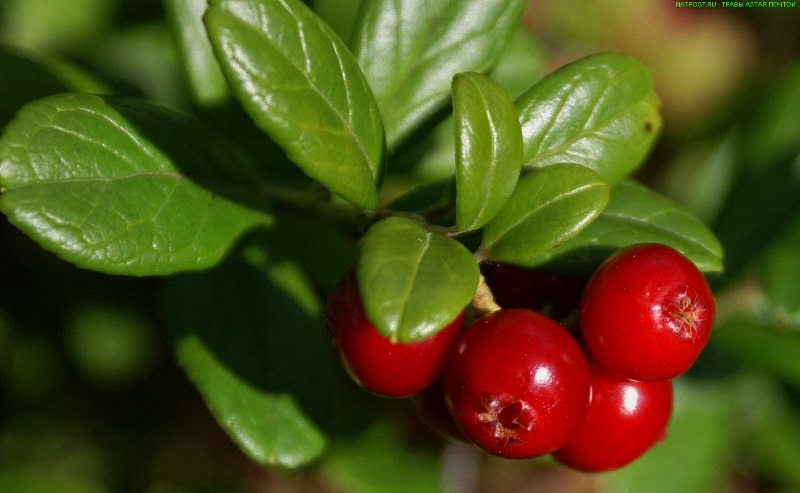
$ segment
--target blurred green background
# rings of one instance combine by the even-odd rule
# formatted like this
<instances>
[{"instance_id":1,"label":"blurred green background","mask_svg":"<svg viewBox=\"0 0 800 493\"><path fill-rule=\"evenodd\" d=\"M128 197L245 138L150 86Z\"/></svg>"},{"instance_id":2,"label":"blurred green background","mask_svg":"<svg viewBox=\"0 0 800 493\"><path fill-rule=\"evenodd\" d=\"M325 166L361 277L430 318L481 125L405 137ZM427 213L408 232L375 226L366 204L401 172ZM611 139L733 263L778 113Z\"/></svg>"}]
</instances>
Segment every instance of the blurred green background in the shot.
<instances>
[{"instance_id":1,"label":"blurred green background","mask_svg":"<svg viewBox=\"0 0 800 493\"><path fill-rule=\"evenodd\" d=\"M694 210L718 234L726 249L726 274L710 278L718 299L718 319L710 345L691 372L676 382L676 404L667 439L632 466L614 473L589 475L566 470L546 459L518 462L489 458L425 432L406 401L388 403L353 393L383 416L359 435L338 442L319 462L296 471L263 470L246 459L217 426L194 389L175 364L160 323L156 280L111 277L75 269L40 249L3 219L0 229L0 492L377 492L665 492L785 493L800 491L800 103L800 9L778 9L679 8L671 1L532 0L524 18L525 36L494 72L499 79L540 76L582 55L611 49L641 58L654 75L665 121L662 138L637 178ZM172 27L177 2L149 0L1 0L0 11L0 127L24 102L62 90L109 92L143 98L197 114L224 128L232 112L224 83L211 69L204 85L190 79ZM311 3L344 37L348 32L357 1L319 0ZM449 161L429 155L416 172L432 179L448 170Z\"/></svg>"}]
</instances>

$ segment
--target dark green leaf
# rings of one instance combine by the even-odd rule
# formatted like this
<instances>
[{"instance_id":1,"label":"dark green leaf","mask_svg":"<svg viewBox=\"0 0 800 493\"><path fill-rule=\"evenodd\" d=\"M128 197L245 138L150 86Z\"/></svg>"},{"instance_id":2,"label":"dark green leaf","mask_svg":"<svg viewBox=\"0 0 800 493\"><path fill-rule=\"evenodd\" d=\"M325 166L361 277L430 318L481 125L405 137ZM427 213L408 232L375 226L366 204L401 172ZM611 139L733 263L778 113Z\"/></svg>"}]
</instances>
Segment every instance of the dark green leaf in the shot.
<instances>
[{"instance_id":1,"label":"dark green leaf","mask_svg":"<svg viewBox=\"0 0 800 493\"><path fill-rule=\"evenodd\" d=\"M380 332L394 340L408 342L425 339L454 320L470 301L477 286L479 274L477 264L471 253L461 244L454 239L429 232L412 220L399 217L391 217L374 224L362 239L361 251L357 266L357 276L367 316Z\"/></svg>"},{"instance_id":2,"label":"dark green leaf","mask_svg":"<svg viewBox=\"0 0 800 493\"><path fill-rule=\"evenodd\" d=\"M320 316L321 303L298 265L291 260L274 257L270 252L274 237L268 237L265 243L250 242L218 268L202 273L172 277L166 280L162 298L164 315L179 362L199 391L218 422L246 454L258 463L295 467L311 461L321 453L326 443L325 429L333 421L332 405L336 400L336 375L341 372L327 339Z\"/></svg>"},{"instance_id":3,"label":"dark green leaf","mask_svg":"<svg viewBox=\"0 0 800 493\"><path fill-rule=\"evenodd\" d=\"M577 163L592 168L613 184L639 166L651 148L661 127L661 118L658 112L659 101L654 91L651 76L643 65L631 57L615 54L599 54L580 59L553 72L518 98L515 103L520 113L523 136L523 161L527 167L538 167L565 162Z\"/></svg>"},{"instance_id":4,"label":"dark green leaf","mask_svg":"<svg viewBox=\"0 0 800 493\"><path fill-rule=\"evenodd\" d=\"M612 187L609 201L604 211L578 235L557 248L529 260L525 265L534 266L555 260L560 266L575 270L590 271L615 250L636 243L662 243L675 248L695 263L704 272L720 272L723 268L722 260L723 256L722 246L712 232L689 210L638 183L631 180L625 180Z\"/></svg>"},{"instance_id":5,"label":"dark green leaf","mask_svg":"<svg viewBox=\"0 0 800 493\"><path fill-rule=\"evenodd\" d=\"M453 107L455 123L456 161L456 224L460 231L476 229L486 224L502 207L511 194L519 177L521 166L522 146L521 133L516 110L505 92L485 75L474 73L463 73L455 76L453 82Z\"/></svg>"},{"instance_id":6,"label":"dark green leaf","mask_svg":"<svg viewBox=\"0 0 800 493\"><path fill-rule=\"evenodd\" d=\"M376 184L380 179L384 148L383 128L378 107L355 59L335 33L299 0L212 0L205 18L210 39L233 91L258 126L268 133L271 137L305 173L348 201L365 208L374 208L377 200Z\"/></svg>"},{"instance_id":7,"label":"dark green leaf","mask_svg":"<svg viewBox=\"0 0 800 493\"><path fill-rule=\"evenodd\" d=\"M573 164L559 164L532 171L521 178L510 199L495 217L484 227L482 251L489 259L513 263L523 263L542 255L573 237L600 213L608 201L609 187L600 175L588 168Z\"/></svg>"},{"instance_id":8,"label":"dark green leaf","mask_svg":"<svg viewBox=\"0 0 800 493\"><path fill-rule=\"evenodd\" d=\"M195 99L202 104L209 105L215 105L223 102L228 96L228 87L214 54L206 33L202 18L207 6L207 0L166 0L165 7L173 29L176 33L177 45L182 57L189 84Z\"/></svg>"},{"instance_id":9,"label":"dark green leaf","mask_svg":"<svg viewBox=\"0 0 800 493\"><path fill-rule=\"evenodd\" d=\"M214 134L187 117L144 103L86 95L59 95L37 101L25 107L6 128L0 143L0 207L13 223L45 248L82 267L109 273L137 275L163 275L178 271L205 268L218 262L238 236L253 226L269 223L269 217L229 198L248 199L247 192L241 184L252 184L257 178L246 159Z\"/></svg>"},{"instance_id":10,"label":"dark green leaf","mask_svg":"<svg viewBox=\"0 0 800 493\"><path fill-rule=\"evenodd\" d=\"M526 3L524 0L479 0L467 2L456 0L438 0L434 2L421 0L376 0L363 3L362 11L354 36L354 51L369 80L378 101L385 124L389 147L393 148L445 103L448 97L452 78L457 72L485 72L495 63L507 41L517 26L521 12Z\"/></svg>"}]
</instances>

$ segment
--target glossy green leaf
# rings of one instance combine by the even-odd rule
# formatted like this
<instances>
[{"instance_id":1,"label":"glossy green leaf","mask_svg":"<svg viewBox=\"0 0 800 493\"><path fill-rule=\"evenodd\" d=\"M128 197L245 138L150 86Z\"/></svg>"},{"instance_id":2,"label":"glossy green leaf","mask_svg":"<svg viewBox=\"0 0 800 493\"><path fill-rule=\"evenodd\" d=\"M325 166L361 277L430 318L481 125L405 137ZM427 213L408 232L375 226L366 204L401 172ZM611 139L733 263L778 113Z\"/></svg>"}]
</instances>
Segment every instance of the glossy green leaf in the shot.
<instances>
[{"instance_id":1,"label":"glossy green leaf","mask_svg":"<svg viewBox=\"0 0 800 493\"><path fill-rule=\"evenodd\" d=\"M452 238L429 232L412 220L400 217L390 217L375 223L363 237L357 267L357 277L367 316L380 332L394 340L408 342L425 339L455 319L470 301L477 287L479 272L474 257L464 246Z\"/></svg>"},{"instance_id":2,"label":"glossy green leaf","mask_svg":"<svg viewBox=\"0 0 800 493\"><path fill-rule=\"evenodd\" d=\"M228 96L228 87L218 62L215 57L203 23L202 18L207 6L207 0L166 0L165 9L176 35L177 45L182 57L190 88L195 100L205 105L216 105L225 101Z\"/></svg>"},{"instance_id":3,"label":"glossy green leaf","mask_svg":"<svg viewBox=\"0 0 800 493\"><path fill-rule=\"evenodd\" d=\"M227 262L210 271L173 277L166 280L162 296L164 317L172 340L178 361L198 390L220 425L249 457L258 463L295 467L307 463L320 455L327 442L325 431L335 417L331 406L337 401L335 376L342 371L335 359L321 321L321 302L296 262L270 254L272 238L258 241L249 242Z\"/></svg>"},{"instance_id":4,"label":"glossy green leaf","mask_svg":"<svg viewBox=\"0 0 800 493\"><path fill-rule=\"evenodd\" d=\"M299 0L212 0L205 18L210 39L233 91L257 125L269 135L306 174L345 199L361 207L374 209L377 199L376 183L380 180L384 148L383 128L379 111L368 84L355 59L335 33Z\"/></svg>"},{"instance_id":5,"label":"glossy green leaf","mask_svg":"<svg viewBox=\"0 0 800 493\"><path fill-rule=\"evenodd\" d=\"M481 250L485 256L493 260L514 263L522 263L549 251L576 235L602 211L608 201L609 187L599 174L583 166L572 164L559 164L536 170L525 175L520 179L511 197L497 215L484 228Z\"/></svg>"},{"instance_id":6,"label":"glossy green leaf","mask_svg":"<svg viewBox=\"0 0 800 493\"><path fill-rule=\"evenodd\" d=\"M612 187L608 204L603 212L578 235L557 248L527 260L525 265L534 266L552 261L571 270L590 271L615 250L632 244L649 242L666 244L676 249L691 260L704 272L720 272L723 268L723 249L717 238L697 216L683 206L632 180L625 180Z\"/></svg>"},{"instance_id":7,"label":"glossy green leaf","mask_svg":"<svg viewBox=\"0 0 800 493\"><path fill-rule=\"evenodd\" d=\"M517 26L522 10L527 3L523 0L478 0L467 2L456 0L410 0L399 2L395 0L376 0L363 3L361 15L354 34L354 51L374 91L384 119L389 147L393 149L446 102L449 94L452 77L459 72L485 72L494 64Z\"/></svg>"},{"instance_id":8,"label":"glossy green leaf","mask_svg":"<svg viewBox=\"0 0 800 493\"><path fill-rule=\"evenodd\" d=\"M538 167L565 162L577 163L594 169L612 184L631 172L640 165L653 145L661 127L661 118L658 111L659 101L653 89L652 78L644 65L632 58L624 55L606 53L586 57L556 70L520 96L515 102L520 114L523 136L523 161L526 167Z\"/></svg>"},{"instance_id":9,"label":"glossy green leaf","mask_svg":"<svg viewBox=\"0 0 800 493\"><path fill-rule=\"evenodd\" d=\"M269 216L244 205L249 196L248 188L258 177L246 158L191 118L151 105L126 100L85 95L60 95L36 101L25 107L7 127L0 141L0 208L11 222L48 250L82 267L109 273L137 275L163 275L182 270L200 269L214 265L245 230L270 222Z\"/></svg>"},{"instance_id":10,"label":"glossy green leaf","mask_svg":"<svg viewBox=\"0 0 800 493\"><path fill-rule=\"evenodd\" d=\"M516 110L505 92L487 76L475 73L463 73L455 76L453 82L453 109L455 122L456 162L456 226L462 231L480 228L488 222L504 205L514 189L521 169L522 146L521 132Z\"/></svg>"}]
</instances>

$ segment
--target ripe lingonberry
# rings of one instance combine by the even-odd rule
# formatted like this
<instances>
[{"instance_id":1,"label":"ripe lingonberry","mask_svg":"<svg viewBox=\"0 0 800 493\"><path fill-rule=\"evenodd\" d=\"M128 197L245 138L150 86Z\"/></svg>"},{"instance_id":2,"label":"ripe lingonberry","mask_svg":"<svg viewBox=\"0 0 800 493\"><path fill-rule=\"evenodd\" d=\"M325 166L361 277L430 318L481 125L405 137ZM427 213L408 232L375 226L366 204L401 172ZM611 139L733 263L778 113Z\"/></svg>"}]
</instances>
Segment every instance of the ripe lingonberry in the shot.
<instances>
[{"instance_id":1,"label":"ripe lingonberry","mask_svg":"<svg viewBox=\"0 0 800 493\"><path fill-rule=\"evenodd\" d=\"M704 276L692 262L670 247L658 244L642 244L626 248L613 255L598 268L589 280L581 301L580 324L584 340L593 356L606 368L628 378L638 380L667 380L682 374L693 364L708 341L715 311L713 295Z\"/></svg>"},{"instance_id":2,"label":"ripe lingonberry","mask_svg":"<svg viewBox=\"0 0 800 493\"><path fill-rule=\"evenodd\" d=\"M633 381L610 372L594 362L590 362L591 380L591 396L586 416L576 432L567 444L553 454L558 461L573 468L589 472L605 471L619 468L633 462L663 438L672 411L672 384L670 380L654 381Z\"/></svg>"},{"instance_id":3,"label":"ripe lingonberry","mask_svg":"<svg viewBox=\"0 0 800 493\"><path fill-rule=\"evenodd\" d=\"M494 455L511 458L528 458L550 453L564 445L570 438L585 415L589 397L589 374L587 364L581 349L565 328L539 313L525 309L503 309L484 316L472 323L464 333L445 371L444 389L446 403L455 422L464 435L482 449Z\"/></svg>"},{"instance_id":4,"label":"ripe lingonberry","mask_svg":"<svg viewBox=\"0 0 800 493\"><path fill-rule=\"evenodd\" d=\"M376 394L388 397L406 397L417 393L429 386L441 375L445 363L464 325L463 311L446 327L427 339L410 343L393 342L378 332L374 325L369 322L365 314L354 272L350 271L342 279L328 298L325 313L326 325L338 348L340 357L348 373L359 385Z\"/></svg>"},{"instance_id":5,"label":"ripe lingonberry","mask_svg":"<svg viewBox=\"0 0 800 493\"><path fill-rule=\"evenodd\" d=\"M578 308L582 292L586 282L585 278L557 274L538 269L522 267L509 264L487 262L481 264L481 271L498 305L504 308L528 308L541 313L555 320L562 320Z\"/></svg>"}]
</instances>

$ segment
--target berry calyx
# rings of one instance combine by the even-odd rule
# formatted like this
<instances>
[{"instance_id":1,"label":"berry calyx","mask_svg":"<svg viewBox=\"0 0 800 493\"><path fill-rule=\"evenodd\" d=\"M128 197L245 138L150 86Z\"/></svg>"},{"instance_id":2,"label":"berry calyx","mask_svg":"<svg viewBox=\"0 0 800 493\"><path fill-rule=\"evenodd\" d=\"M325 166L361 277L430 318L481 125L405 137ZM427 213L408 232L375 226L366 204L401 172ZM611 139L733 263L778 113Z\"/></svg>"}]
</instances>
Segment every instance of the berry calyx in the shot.
<instances>
[{"instance_id":1,"label":"berry calyx","mask_svg":"<svg viewBox=\"0 0 800 493\"><path fill-rule=\"evenodd\" d=\"M503 309L484 316L472 323L464 333L445 371L444 384L445 400L455 423L467 438L490 454L511 458L528 458L547 454L563 446L571 436L584 416L588 402L589 384L588 367L582 352L567 330L554 321L534 311L525 309Z\"/></svg>"},{"instance_id":2,"label":"berry calyx","mask_svg":"<svg viewBox=\"0 0 800 493\"><path fill-rule=\"evenodd\" d=\"M639 458L663 438L672 410L673 393L671 381L634 381L611 373L592 361L590 365L591 377L591 397L586 416L576 432L567 444L552 455L561 463L576 469L588 472L606 471L620 468Z\"/></svg>"},{"instance_id":3,"label":"berry calyx","mask_svg":"<svg viewBox=\"0 0 800 493\"><path fill-rule=\"evenodd\" d=\"M367 390L386 397L405 397L413 395L430 386L440 377L447 359L464 325L464 313L459 314L450 324L427 339L410 343L394 342L383 336L367 318L363 307L354 272L350 271L342 279L328 298L325 311L326 325L338 349L339 355L345 368L354 381Z\"/></svg>"},{"instance_id":4,"label":"berry calyx","mask_svg":"<svg viewBox=\"0 0 800 493\"><path fill-rule=\"evenodd\" d=\"M707 343L714 317L715 308L713 295L704 276L691 261L670 247L658 244L640 244L621 250L606 260L591 277L581 299L580 324L583 337L590 351L600 364L610 370L628 378L638 380L669 380L687 371L695 361Z\"/></svg>"}]
</instances>

